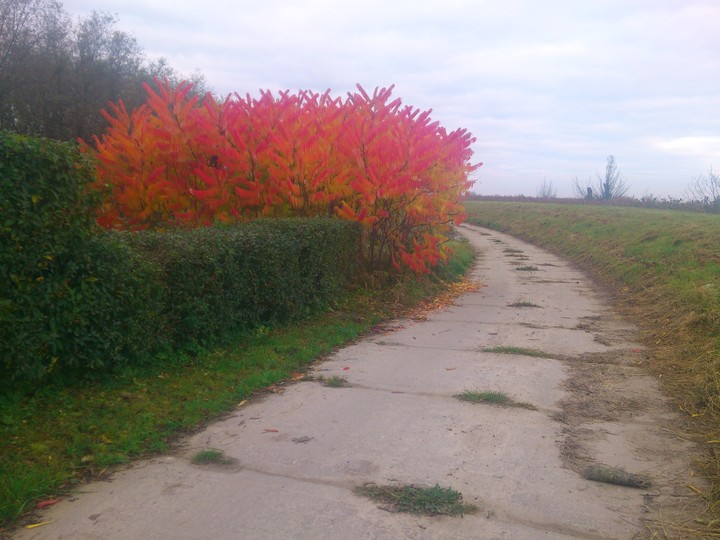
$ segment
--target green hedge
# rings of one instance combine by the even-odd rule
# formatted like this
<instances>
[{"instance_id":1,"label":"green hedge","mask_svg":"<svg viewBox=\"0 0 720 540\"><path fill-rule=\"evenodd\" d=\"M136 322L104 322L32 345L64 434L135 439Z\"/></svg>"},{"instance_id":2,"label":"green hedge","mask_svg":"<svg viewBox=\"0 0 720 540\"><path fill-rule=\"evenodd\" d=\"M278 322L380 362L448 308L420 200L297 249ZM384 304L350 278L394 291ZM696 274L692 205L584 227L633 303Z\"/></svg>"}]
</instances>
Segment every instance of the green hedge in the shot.
<instances>
[{"instance_id":1,"label":"green hedge","mask_svg":"<svg viewBox=\"0 0 720 540\"><path fill-rule=\"evenodd\" d=\"M359 227L348 222L328 219L288 219L284 220L262 220L229 227L222 226L184 231L125 233L125 241L148 260L162 269L162 287L166 295L162 312L168 338L177 346L190 342L203 345L214 342L241 328L290 320L325 307L338 297L355 269L353 265L360 236Z\"/></svg>"},{"instance_id":2,"label":"green hedge","mask_svg":"<svg viewBox=\"0 0 720 540\"><path fill-rule=\"evenodd\" d=\"M360 236L359 226L339 220L264 220L230 227L222 226L186 231L128 233L99 231L94 222L95 201L86 188L92 177L92 169L72 144L24 137L0 131L0 390L25 382L36 382L53 375L75 378L93 372L105 372L127 364L147 361L159 352L215 343L241 328L297 318L329 305L340 293L351 274Z\"/></svg>"},{"instance_id":3,"label":"green hedge","mask_svg":"<svg viewBox=\"0 0 720 540\"><path fill-rule=\"evenodd\" d=\"M75 287L77 278L81 279L76 262L77 250L95 234L92 208L95 204L85 188L92 177L91 169L73 145L0 132L0 338L1 368L13 374L32 379L42 378L50 365L67 355L69 349L75 348L68 338L77 328L69 328L80 314L68 306L81 301Z\"/></svg>"}]
</instances>

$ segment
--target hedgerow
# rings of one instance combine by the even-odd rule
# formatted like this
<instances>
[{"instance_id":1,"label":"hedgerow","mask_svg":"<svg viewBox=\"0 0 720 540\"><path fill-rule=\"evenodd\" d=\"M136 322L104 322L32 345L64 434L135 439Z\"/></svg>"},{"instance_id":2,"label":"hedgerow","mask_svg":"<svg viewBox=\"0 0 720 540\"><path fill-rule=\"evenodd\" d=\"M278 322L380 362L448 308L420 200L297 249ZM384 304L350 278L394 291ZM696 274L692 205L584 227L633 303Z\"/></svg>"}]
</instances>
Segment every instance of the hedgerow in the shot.
<instances>
[{"instance_id":1,"label":"hedgerow","mask_svg":"<svg viewBox=\"0 0 720 540\"><path fill-rule=\"evenodd\" d=\"M243 224L167 232L144 231L133 233L117 233L146 259L162 269L163 281L161 286L166 292L162 314L172 343L192 342L202 344L213 342L240 328L295 319L327 306L340 296L354 268L354 261L360 236L360 227L337 219L312 219L260 220Z\"/></svg>"},{"instance_id":2,"label":"hedgerow","mask_svg":"<svg viewBox=\"0 0 720 540\"><path fill-rule=\"evenodd\" d=\"M57 377L79 378L92 373L104 373L129 364L154 361L159 353L215 343L240 328L297 318L328 305L339 295L352 272L360 236L359 225L330 219L296 220L264 220L230 226L221 225L188 231L136 232L102 231L95 223L97 200L88 186L94 180L92 167L74 145L0 132L0 374L0 388Z\"/></svg>"}]
</instances>

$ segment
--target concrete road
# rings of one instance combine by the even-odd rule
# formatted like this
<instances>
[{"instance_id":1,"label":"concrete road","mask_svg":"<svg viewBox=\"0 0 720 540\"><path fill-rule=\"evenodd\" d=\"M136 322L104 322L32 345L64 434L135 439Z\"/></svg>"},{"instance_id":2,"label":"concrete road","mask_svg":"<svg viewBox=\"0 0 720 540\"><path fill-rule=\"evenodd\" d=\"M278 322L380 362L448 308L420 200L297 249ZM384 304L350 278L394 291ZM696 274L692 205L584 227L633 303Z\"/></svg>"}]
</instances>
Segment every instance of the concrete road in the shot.
<instances>
[{"instance_id":1,"label":"concrete road","mask_svg":"<svg viewBox=\"0 0 720 540\"><path fill-rule=\"evenodd\" d=\"M76 496L42 512L38 520L52 523L15 534L17 539L418 539L627 539L648 537L688 501L689 464L694 448L673 434L674 415L660 393L656 381L642 371L648 355L636 342L636 330L613 313L599 290L582 274L555 256L505 235L465 225L462 230L481 254L472 277L483 286L459 298L452 306L398 322L336 353L309 372L315 379L286 385L281 392L251 400L229 416L187 439L173 455L157 457L116 473L111 481L81 486ZM398 513L353 493L353 488L368 482L453 487L480 510L460 517L427 517ZM650 478L650 488L636 489L586 480L581 473L599 463ZM500 391L537 409L467 403L453 397L465 390ZM193 465L189 459L200 450L219 449L234 462L223 465ZM497 347L517 347L545 353L540 356L485 351ZM318 377L344 376L350 386L337 388L323 386Z\"/></svg>"}]
</instances>

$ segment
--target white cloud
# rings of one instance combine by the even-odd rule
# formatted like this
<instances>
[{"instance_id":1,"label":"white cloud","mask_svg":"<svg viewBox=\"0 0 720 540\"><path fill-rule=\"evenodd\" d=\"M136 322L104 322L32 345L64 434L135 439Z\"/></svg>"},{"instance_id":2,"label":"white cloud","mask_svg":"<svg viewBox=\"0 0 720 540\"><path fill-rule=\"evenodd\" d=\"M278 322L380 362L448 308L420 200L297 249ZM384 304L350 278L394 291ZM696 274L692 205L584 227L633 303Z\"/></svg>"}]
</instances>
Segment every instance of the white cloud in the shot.
<instances>
[{"instance_id":1,"label":"white cloud","mask_svg":"<svg viewBox=\"0 0 720 540\"><path fill-rule=\"evenodd\" d=\"M655 140L654 143L659 149L684 156L705 158L709 161L716 161L720 160L720 136L687 136L675 138Z\"/></svg>"}]
</instances>

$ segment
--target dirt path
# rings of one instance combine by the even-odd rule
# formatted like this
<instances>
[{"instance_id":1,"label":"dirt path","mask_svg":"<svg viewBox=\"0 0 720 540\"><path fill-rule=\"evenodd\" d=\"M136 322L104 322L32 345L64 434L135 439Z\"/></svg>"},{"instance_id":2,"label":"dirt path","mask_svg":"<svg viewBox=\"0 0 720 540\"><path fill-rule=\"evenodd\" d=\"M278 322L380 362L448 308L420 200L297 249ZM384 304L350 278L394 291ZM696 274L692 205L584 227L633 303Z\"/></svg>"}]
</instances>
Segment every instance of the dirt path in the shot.
<instances>
[{"instance_id":1,"label":"dirt path","mask_svg":"<svg viewBox=\"0 0 720 540\"><path fill-rule=\"evenodd\" d=\"M17 533L16 538L129 539L433 539L642 538L673 512L689 501L690 446L674 434L672 413L661 397L656 382L641 371L645 353L633 340L636 331L613 314L588 279L551 254L501 234L467 226L462 229L481 254L473 276L484 286L460 298L454 306L390 325L386 330L337 352L311 372L316 377L344 377L351 386L333 389L315 380L288 385L283 392L239 406L236 412L185 441L177 454L145 461L115 475L113 480L83 486L75 499L62 502L38 517L50 524ZM462 517L426 517L390 512L352 490L366 482L450 486L480 510ZM636 489L586 480L581 473L599 463L650 479L652 486ZM463 402L454 397L465 390L501 391L536 409ZM224 465L191 465L190 456L212 447L234 460ZM522 347L525 355L485 351L495 347Z\"/></svg>"}]
</instances>

